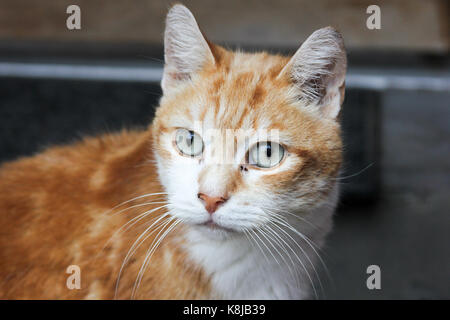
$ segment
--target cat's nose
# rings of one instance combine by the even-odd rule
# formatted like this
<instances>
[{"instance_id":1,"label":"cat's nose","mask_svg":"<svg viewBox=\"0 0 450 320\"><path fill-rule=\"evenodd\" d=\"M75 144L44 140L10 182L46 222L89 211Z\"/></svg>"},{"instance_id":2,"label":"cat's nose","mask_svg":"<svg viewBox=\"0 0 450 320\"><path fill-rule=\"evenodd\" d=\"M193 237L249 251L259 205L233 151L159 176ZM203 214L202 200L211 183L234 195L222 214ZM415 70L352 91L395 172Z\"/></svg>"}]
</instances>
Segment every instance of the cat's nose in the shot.
<instances>
[{"instance_id":1,"label":"cat's nose","mask_svg":"<svg viewBox=\"0 0 450 320\"><path fill-rule=\"evenodd\" d=\"M198 198L202 200L206 209L208 213L213 214L217 209L220 205L227 201L227 198L221 197L212 197L207 195L203 193L198 193Z\"/></svg>"}]
</instances>

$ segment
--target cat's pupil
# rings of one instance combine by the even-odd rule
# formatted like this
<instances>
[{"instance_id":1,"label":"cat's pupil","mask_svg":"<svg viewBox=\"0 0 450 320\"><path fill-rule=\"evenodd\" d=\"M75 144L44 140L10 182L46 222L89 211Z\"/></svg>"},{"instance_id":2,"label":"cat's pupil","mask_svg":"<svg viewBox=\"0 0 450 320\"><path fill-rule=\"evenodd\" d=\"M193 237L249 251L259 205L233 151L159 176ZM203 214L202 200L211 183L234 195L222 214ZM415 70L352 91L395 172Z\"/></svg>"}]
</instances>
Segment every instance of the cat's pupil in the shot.
<instances>
[{"instance_id":1,"label":"cat's pupil","mask_svg":"<svg viewBox=\"0 0 450 320\"><path fill-rule=\"evenodd\" d=\"M186 137L186 143L189 147L192 146L194 138L194 133L193 131L189 131L189 136Z\"/></svg>"},{"instance_id":2,"label":"cat's pupil","mask_svg":"<svg viewBox=\"0 0 450 320\"><path fill-rule=\"evenodd\" d=\"M271 142L267 143L266 148L266 154L268 158L270 158L272 153L271 147L271 143L269 143Z\"/></svg>"}]
</instances>

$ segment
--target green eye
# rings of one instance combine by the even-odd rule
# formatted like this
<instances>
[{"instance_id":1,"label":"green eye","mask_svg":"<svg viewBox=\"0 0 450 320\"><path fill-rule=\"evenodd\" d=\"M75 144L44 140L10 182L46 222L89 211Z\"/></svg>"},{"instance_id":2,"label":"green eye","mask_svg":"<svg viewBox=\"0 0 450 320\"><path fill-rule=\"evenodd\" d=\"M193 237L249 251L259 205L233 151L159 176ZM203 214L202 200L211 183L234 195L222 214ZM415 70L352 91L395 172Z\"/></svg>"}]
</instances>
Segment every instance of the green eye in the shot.
<instances>
[{"instance_id":1,"label":"green eye","mask_svg":"<svg viewBox=\"0 0 450 320\"><path fill-rule=\"evenodd\" d=\"M284 156L284 148L280 144L273 142L259 142L250 149L248 157L249 164L257 166L263 168L270 168L275 166L280 163Z\"/></svg>"},{"instance_id":2,"label":"green eye","mask_svg":"<svg viewBox=\"0 0 450 320\"><path fill-rule=\"evenodd\" d=\"M198 134L193 131L188 130L183 128L177 130L175 138L175 142L176 146L180 152L184 155L188 156L193 157L199 156L203 151L204 146L202 138Z\"/></svg>"}]
</instances>

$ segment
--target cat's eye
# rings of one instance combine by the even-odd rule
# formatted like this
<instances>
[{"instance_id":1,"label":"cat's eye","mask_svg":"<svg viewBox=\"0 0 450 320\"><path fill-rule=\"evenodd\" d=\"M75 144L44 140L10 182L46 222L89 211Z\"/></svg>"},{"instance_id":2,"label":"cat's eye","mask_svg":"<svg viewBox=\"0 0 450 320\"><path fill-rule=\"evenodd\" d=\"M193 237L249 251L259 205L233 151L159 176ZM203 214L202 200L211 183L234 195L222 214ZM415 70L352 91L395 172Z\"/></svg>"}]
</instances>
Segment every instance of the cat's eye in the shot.
<instances>
[{"instance_id":1,"label":"cat's eye","mask_svg":"<svg viewBox=\"0 0 450 320\"><path fill-rule=\"evenodd\" d=\"M176 131L175 144L178 149L182 154L187 156L194 157L199 156L203 151L204 146L202 138L198 134L193 131L181 128Z\"/></svg>"},{"instance_id":2,"label":"cat's eye","mask_svg":"<svg viewBox=\"0 0 450 320\"><path fill-rule=\"evenodd\" d=\"M249 151L248 156L248 160L249 164L262 168L270 168L275 166L280 163L284 156L284 148L280 144L273 142L268 141L266 142L259 142L254 145Z\"/></svg>"}]
</instances>

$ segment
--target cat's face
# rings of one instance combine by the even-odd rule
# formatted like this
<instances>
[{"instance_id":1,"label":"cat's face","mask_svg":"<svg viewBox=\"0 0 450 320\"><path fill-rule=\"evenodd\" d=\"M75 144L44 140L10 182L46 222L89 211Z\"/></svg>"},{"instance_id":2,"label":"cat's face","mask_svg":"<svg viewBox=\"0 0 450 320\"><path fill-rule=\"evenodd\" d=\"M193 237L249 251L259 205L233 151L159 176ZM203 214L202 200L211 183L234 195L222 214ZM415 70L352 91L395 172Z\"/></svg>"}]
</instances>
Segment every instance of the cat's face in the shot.
<instances>
[{"instance_id":1,"label":"cat's face","mask_svg":"<svg viewBox=\"0 0 450 320\"><path fill-rule=\"evenodd\" d=\"M174 6L168 16L165 42L166 54L166 65L162 84L164 93L153 124L154 143L160 178L168 194L171 215L212 235L230 236L261 227L282 216L307 212L326 203L334 187L341 160L341 145L339 125L336 119L342 99L344 59L335 51L341 48L340 39L331 29L318 35L318 40L337 41L335 46L318 57L311 57L311 48L303 46L292 59L263 53L257 54L233 53L205 41L189 11L181 6ZM316 69L307 70L307 63L316 64ZM324 66L317 66L321 58ZM341 73L338 80L333 73ZM332 64L341 63L343 67Z\"/></svg>"}]
</instances>

